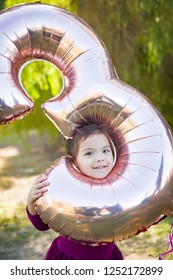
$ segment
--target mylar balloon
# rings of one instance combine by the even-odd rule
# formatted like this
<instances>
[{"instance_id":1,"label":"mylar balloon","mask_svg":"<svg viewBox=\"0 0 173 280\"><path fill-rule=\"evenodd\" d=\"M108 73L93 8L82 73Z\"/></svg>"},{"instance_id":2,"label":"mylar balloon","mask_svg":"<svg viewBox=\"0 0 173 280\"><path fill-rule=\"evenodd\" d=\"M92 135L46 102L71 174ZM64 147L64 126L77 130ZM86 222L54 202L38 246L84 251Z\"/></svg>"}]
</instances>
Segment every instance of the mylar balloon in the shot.
<instances>
[{"instance_id":1,"label":"mylar balloon","mask_svg":"<svg viewBox=\"0 0 173 280\"><path fill-rule=\"evenodd\" d=\"M20 71L25 64L34 59L42 59L52 62L61 71L64 81L63 89L60 95L47 101L42 106L45 113L66 138L72 137L74 130L81 126L93 123L102 123L106 124L110 132L117 151L117 160L110 174L105 179L93 179L83 175L73 164L71 158L67 157L61 159L55 163L46 171L50 184L48 192L36 202L37 212L49 227L72 239L88 242L95 242L99 243L125 239L144 230L160 220L163 215L171 215L173 211L173 149L172 132L163 117L149 100L135 89L119 80L109 55L104 45L92 29L77 16L57 7L38 3L33 4L19 5L2 11L0 15L0 34L1 38L0 53L0 81L1 85L0 102L0 123L4 124L24 116L32 109L33 103L23 89L20 80Z\"/></svg>"}]
</instances>

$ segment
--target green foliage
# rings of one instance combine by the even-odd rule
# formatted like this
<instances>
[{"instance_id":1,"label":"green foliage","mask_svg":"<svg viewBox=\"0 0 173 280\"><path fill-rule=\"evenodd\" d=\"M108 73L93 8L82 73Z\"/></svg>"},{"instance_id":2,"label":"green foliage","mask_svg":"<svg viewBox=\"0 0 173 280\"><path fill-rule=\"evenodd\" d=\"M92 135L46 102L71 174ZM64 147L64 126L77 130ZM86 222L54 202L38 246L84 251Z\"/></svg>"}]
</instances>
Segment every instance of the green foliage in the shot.
<instances>
[{"instance_id":1,"label":"green foliage","mask_svg":"<svg viewBox=\"0 0 173 280\"><path fill-rule=\"evenodd\" d=\"M93 1L90 0L86 1L79 1L79 6L78 15L80 16L92 26L108 48L120 79L140 90L158 107L173 129L173 120L172 118L173 104L172 90L173 86L173 71L171 71L173 58L173 40L172 36L173 16L173 1L169 0L149 0L145 1L137 0L132 1L128 0L121 1L115 0L106 1L102 0Z\"/></svg>"},{"instance_id":2,"label":"green foliage","mask_svg":"<svg viewBox=\"0 0 173 280\"><path fill-rule=\"evenodd\" d=\"M42 1L39 2L43 3L46 3L51 5L55 5L66 9L74 13L76 13L77 7L77 1L75 0L46 0ZM13 6L19 4L23 4L38 2L35 0L24 0L26 1L20 0L8 0L4 1L4 6L5 8Z\"/></svg>"},{"instance_id":3,"label":"green foliage","mask_svg":"<svg viewBox=\"0 0 173 280\"><path fill-rule=\"evenodd\" d=\"M37 61L32 62L25 67L21 74L21 80L24 87L27 91L32 99L36 100L42 98L43 96L42 92L49 93L50 97L52 96L56 96L60 91L63 85L62 84L62 80L59 71L51 64L47 62L41 60L37 60ZM47 96L43 97L46 101L47 97Z\"/></svg>"}]
</instances>

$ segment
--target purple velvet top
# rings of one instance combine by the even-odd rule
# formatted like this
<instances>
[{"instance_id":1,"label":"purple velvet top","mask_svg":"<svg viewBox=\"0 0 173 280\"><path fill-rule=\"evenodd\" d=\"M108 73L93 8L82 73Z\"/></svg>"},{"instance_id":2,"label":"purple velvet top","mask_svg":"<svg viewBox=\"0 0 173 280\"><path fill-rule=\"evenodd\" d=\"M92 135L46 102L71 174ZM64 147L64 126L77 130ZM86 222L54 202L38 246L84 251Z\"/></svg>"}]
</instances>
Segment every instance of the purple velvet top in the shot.
<instances>
[{"instance_id":1,"label":"purple velvet top","mask_svg":"<svg viewBox=\"0 0 173 280\"><path fill-rule=\"evenodd\" d=\"M117 246L113 243L107 243L106 245L92 246L88 244L83 245L83 244L71 240L66 237L62 236L58 236L52 243L46 254L44 259L49 260L112 260L123 260L123 257L121 252ZM27 208L27 213L28 217L35 228L41 231L44 231L49 229L48 225L44 223L41 219L39 215L31 215Z\"/></svg>"}]
</instances>

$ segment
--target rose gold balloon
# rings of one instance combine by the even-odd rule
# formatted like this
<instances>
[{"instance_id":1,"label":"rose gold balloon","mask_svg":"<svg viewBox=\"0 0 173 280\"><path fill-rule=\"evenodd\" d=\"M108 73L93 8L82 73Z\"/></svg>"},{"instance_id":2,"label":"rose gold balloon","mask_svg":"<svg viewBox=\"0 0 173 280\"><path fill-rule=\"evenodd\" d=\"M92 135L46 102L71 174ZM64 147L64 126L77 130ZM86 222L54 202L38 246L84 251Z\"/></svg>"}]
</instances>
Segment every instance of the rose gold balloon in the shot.
<instances>
[{"instance_id":1,"label":"rose gold balloon","mask_svg":"<svg viewBox=\"0 0 173 280\"><path fill-rule=\"evenodd\" d=\"M0 79L1 87L0 100L1 104L0 123L4 124L21 117L28 113L34 105L22 87L20 80L20 71L25 64L34 59L43 59L51 62L61 71L64 82L61 94L42 105L45 113L66 138L71 137L75 128L91 123L106 123L117 151L117 160L110 174L104 179L92 179L83 175L73 165L69 157L62 158L54 164L47 172L50 183L48 192L36 202L36 210L46 224L51 228L70 238L86 242L94 242L99 243L125 239L149 227L161 219L163 215L171 215L173 211L173 148L172 133L170 128L162 116L149 100L138 91L118 79L109 55L104 45L90 27L79 18L69 12L54 6L35 3L36 4L21 5L2 11L0 15L0 33L1 37L0 54Z\"/></svg>"}]
</instances>

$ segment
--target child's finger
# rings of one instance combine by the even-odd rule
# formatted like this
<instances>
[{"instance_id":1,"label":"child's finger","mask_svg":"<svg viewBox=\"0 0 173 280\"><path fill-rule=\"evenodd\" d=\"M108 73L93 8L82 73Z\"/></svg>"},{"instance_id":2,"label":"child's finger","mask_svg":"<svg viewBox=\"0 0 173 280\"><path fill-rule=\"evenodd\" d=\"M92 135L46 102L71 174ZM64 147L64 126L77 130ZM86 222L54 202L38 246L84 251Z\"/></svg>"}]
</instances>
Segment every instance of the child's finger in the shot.
<instances>
[{"instance_id":1,"label":"child's finger","mask_svg":"<svg viewBox=\"0 0 173 280\"><path fill-rule=\"evenodd\" d=\"M40 191L39 189L38 191L34 193L33 198L34 196L34 200L38 199L40 197L49 190L46 188L44 188Z\"/></svg>"},{"instance_id":2,"label":"child's finger","mask_svg":"<svg viewBox=\"0 0 173 280\"><path fill-rule=\"evenodd\" d=\"M47 179L46 175L43 174L41 175L37 177L36 176L35 183L37 183L42 182L46 180Z\"/></svg>"},{"instance_id":3,"label":"child's finger","mask_svg":"<svg viewBox=\"0 0 173 280\"><path fill-rule=\"evenodd\" d=\"M50 183L48 181L44 181L44 182L39 183L37 187L37 189L41 189L49 185Z\"/></svg>"},{"instance_id":4,"label":"child's finger","mask_svg":"<svg viewBox=\"0 0 173 280\"><path fill-rule=\"evenodd\" d=\"M34 202L43 195L40 191L39 193L34 195L34 199L33 200Z\"/></svg>"},{"instance_id":5,"label":"child's finger","mask_svg":"<svg viewBox=\"0 0 173 280\"><path fill-rule=\"evenodd\" d=\"M44 193L48 191L48 188L45 187L41 189L40 192L40 193Z\"/></svg>"}]
</instances>

